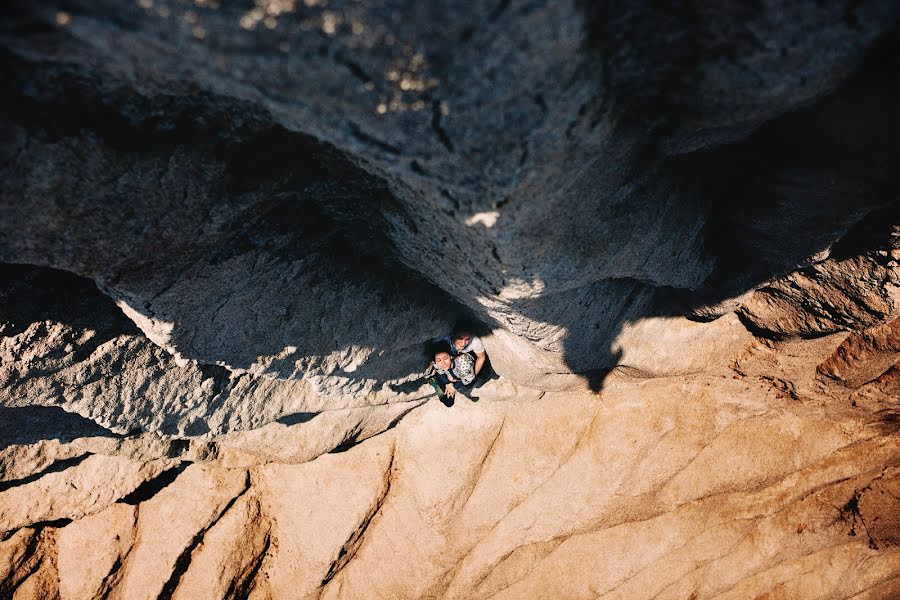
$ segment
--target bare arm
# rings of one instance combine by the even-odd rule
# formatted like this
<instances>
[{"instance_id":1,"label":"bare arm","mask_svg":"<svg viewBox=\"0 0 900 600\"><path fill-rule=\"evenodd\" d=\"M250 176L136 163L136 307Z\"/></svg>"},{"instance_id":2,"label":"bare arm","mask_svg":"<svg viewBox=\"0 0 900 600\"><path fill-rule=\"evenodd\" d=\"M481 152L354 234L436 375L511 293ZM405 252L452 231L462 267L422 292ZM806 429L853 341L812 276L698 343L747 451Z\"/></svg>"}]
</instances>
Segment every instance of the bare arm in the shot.
<instances>
[{"instance_id":1,"label":"bare arm","mask_svg":"<svg viewBox=\"0 0 900 600\"><path fill-rule=\"evenodd\" d=\"M482 352L480 353L476 353L476 359L474 367L474 371L476 376L479 374L485 362L486 358L486 352Z\"/></svg>"}]
</instances>

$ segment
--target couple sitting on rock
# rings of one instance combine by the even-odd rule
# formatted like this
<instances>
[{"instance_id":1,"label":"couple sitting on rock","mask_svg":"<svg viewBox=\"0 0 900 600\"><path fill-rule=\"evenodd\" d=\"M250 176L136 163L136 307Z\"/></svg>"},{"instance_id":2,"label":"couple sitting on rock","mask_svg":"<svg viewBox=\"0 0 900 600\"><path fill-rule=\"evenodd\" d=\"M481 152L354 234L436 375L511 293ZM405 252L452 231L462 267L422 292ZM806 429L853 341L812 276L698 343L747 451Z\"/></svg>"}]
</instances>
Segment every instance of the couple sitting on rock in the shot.
<instances>
[{"instance_id":1,"label":"couple sitting on rock","mask_svg":"<svg viewBox=\"0 0 900 600\"><path fill-rule=\"evenodd\" d=\"M472 395L471 391L480 375L487 375L485 365L487 357L482 341L466 329L457 329L449 336L438 338L432 342L432 351L434 374L429 381L436 389L442 402L450 407L457 392L461 392L475 402L478 398Z\"/></svg>"}]
</instances>

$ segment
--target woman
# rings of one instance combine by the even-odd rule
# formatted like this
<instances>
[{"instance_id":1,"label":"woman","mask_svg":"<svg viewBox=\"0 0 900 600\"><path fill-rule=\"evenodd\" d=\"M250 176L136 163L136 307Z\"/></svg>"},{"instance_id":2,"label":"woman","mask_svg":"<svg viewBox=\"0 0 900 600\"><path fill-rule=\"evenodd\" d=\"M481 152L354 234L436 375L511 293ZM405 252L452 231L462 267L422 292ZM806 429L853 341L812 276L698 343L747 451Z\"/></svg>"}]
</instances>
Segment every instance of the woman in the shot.
<instances>
[{"instance_id":1,"label":"woman","mask_svg":"<svg viewBox=\"0 0 900 600\"><path fill-rule=\"evenodd\" d=\"M430 382L437 390L442 402L450 406L457 391L468 392L470 386L475 378L475 360L470 354L464 353L453 357L447 350L439 349L434 353L432 365L437 372Z\"/></svg>"}]
</instances>

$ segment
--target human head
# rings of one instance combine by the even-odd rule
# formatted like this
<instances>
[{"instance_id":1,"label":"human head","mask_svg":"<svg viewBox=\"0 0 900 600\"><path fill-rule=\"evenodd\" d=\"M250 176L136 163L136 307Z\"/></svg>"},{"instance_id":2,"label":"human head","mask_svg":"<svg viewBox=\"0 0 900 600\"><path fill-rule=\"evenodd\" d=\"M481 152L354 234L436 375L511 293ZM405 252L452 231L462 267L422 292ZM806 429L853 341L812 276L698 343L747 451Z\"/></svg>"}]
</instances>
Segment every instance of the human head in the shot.
<instances>
[{"instance_id":1,"label":"human head","mask_svg":"<svg viewBox=\"0 0 900 600\"><path fill-rule=\"evenodd\" d=\"M436 366L444 370L449 370L452 365L452 360L449 352L441 350L442 351L437 351L434 355L434 362Z\"/></svg>"},{"instance_id":2,"label":"human head","mask_svg":"<svg viewBox=\"0 0 900 600\"><path fill-rule=\"evenodd\" d=\"M457 330L452 336L452 342L455 349L459 351L463 350L469 342L471 338L471 333L466 330Z\"/></svg>"}]
</instances>

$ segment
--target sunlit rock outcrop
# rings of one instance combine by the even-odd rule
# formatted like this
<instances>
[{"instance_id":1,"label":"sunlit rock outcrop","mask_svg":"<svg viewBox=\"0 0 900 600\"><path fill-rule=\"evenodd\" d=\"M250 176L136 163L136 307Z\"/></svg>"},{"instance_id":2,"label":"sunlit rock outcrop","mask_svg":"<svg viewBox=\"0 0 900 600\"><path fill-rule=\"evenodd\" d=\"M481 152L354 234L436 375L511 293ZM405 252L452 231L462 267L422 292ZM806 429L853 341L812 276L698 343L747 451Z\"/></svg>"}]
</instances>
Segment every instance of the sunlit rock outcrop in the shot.
<instances>
[{"instance_id":1,"label":"sunlit rock outcrop","mask_svg":"<svg viewBox=\"0 0 900 600\"><path fill-rule=\"evenodd\" d=\"M885 1L717 8L610 2L354 2L314 0L72 2L14 2L0 27L3 116L0 137L0 598L708 598L785 597L884 598L900 595L900 179L897 6ZM498 377L447 409L423 382L423 345L461 319L482 337Z\"/></svg>"}]
</instances>

